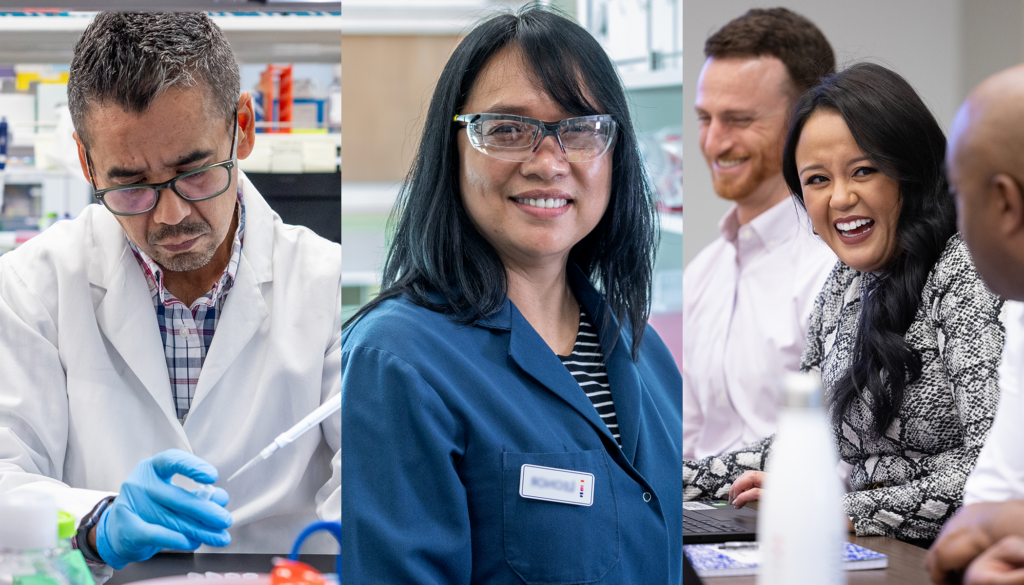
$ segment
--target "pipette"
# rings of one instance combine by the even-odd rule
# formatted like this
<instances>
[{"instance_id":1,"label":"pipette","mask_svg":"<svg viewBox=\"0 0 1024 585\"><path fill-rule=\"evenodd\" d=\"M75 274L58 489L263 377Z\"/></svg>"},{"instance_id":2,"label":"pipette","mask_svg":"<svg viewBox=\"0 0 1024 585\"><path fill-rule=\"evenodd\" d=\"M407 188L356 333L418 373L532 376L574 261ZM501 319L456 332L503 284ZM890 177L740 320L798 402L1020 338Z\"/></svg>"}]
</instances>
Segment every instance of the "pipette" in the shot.
<instances>
[{"instance_id":1,"label":"pipette","mask_svg":"<svg viewBox=\"0 0 1024 585\"><path fill-rule=\"evenodd\" d=\"M341 409L341 393L333 396L295 425L275 438L273 442L226 480L229 482L256 463L267 459L275 452L293 442L299 437L315 427L327 417Z\"/></svg>"}]
</instances>

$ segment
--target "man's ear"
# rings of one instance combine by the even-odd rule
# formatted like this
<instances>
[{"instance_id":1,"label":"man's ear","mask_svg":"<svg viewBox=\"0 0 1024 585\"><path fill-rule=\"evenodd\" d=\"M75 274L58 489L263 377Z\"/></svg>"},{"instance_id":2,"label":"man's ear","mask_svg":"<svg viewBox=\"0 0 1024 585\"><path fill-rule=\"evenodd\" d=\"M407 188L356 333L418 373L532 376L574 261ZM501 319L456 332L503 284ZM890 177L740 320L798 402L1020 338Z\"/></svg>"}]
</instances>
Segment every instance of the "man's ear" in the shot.
<instances>
[{"instance_id":1,"label":"man's ear","mask_svg":"<svg viewBox=\"0 0 1024 585\"><path fill-rule=\"evenodd\" d=\"M1024 235L1024 194L1021 189L1021 184L1011 176L1005 173L998 173L992 177L989 185L993 195L996 199L994 203L997 207L997 212L1000 216L998 225L1002 236L1007 237Z\"/></svg>"},{"instance_id":2,"label":"man's ear","mask_svg":"<svg viewBox=\"0 0 1024 585\"><path fill-rule=\"evenodd\" d=\"M255 119L254 108L251 94L248 92L243 92L240 97L238 103L238 141L236 153L237 158L241 160L247 158L253 149L255 138Z\"/></svg>"},{"instance_id":3,"label":"man's ear","mask_svg":"<svg viewBox=\"0 0 1024 585\"><path fill-rule=\"evenodd\" d=\"M82 171L84 177L92 184L93 180L92 176L88 167L88 163L86 154L85 147L77 131L74 131L73 136L77 146L78 156ZM94 184L93 184L94 189L98 187Z\"/></svg>"}]
</instances>

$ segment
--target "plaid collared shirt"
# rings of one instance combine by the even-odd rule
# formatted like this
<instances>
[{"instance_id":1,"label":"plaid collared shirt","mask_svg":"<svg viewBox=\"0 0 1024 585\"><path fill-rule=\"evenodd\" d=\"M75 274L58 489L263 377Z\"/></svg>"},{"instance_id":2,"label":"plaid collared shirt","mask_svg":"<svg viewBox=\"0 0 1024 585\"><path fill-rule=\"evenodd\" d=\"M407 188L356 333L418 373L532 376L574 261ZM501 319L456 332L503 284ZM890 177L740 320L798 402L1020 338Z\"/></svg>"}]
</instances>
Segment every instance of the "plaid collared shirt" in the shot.
<instances>
[{"instance_id":1,"label":"plaid collared shirt","mask_svg":"<svg viewBox=\"0 0 1024 585\"><path fill-rule=\"evenodd\" d=\"M213 339L223 304L233 284L241 252L245 220L245 209L240 187L237 193L239 221L233 240L231 256L227 267L219 280L207 294L194 301L189 308L164 287L162 268L129 240L129 244L140 266L145 274L156 312L159 329L163 342L168 371L178 420L183 424L189 412L201 370Z\"/></svg>"}]
</instances>

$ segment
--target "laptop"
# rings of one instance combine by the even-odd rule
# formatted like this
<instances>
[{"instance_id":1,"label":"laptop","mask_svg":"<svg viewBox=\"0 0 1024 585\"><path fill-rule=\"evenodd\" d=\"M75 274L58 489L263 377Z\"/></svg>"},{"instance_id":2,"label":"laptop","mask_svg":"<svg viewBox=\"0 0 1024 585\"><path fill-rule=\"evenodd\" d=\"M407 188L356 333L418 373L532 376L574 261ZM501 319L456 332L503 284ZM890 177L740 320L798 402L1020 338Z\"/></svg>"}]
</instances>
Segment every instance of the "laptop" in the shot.
<instances>
[{"instance_id":1,"label":"laptop","mask_svg":"<svg viewBox=\"0 0 1024 585\"><path fill-rule=\"evenodd\" d=\"M684 502L683 519L683 544L721 543L735 541L755 541L757 529L757 512L747 507L736 509L725 500L709 500Z\"/></svg>"}]
</instances>

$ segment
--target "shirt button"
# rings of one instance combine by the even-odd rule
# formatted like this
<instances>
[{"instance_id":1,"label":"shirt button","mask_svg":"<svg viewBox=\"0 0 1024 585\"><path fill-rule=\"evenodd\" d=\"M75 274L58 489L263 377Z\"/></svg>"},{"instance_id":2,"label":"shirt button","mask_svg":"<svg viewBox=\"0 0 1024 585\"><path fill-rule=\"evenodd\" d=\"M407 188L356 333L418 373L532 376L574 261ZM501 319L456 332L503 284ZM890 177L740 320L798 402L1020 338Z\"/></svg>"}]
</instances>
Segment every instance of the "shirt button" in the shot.
<instances>
[{"instance_id":1,"label":"shirt button","mask_svg":"<svg viewBox=\"0 0 1024 585\"><path fill-rule=\"evenodd\" d=\"M651 496L650 492L644 492L643 497L644 501L646 502L650 502L652 496Z\"/></svg>"},{"instance_id":2,"label":"shirt button","mask_svg":"<svg viewBox=\"0 0 1024 585\"><path fill-rule=\"evenodd\" d=\"M183 338L184 338L188 337L189 333L189 329L188 327L183 325L180 329L179 331L179 335Z\"/></svg>"}]
</instances>

